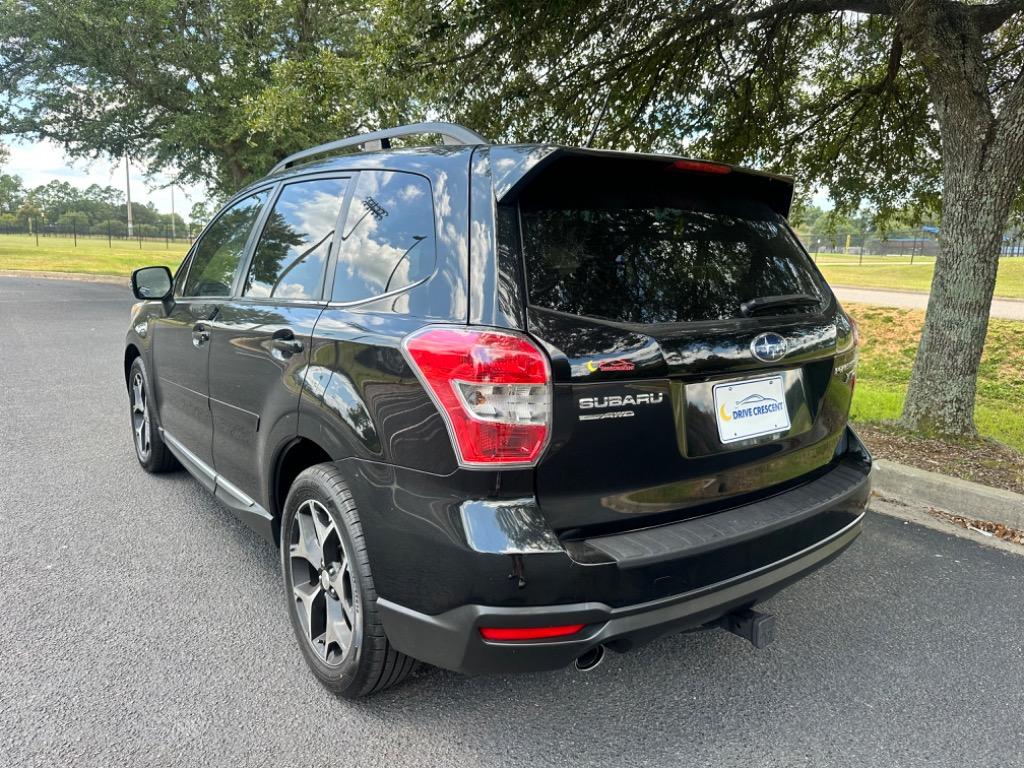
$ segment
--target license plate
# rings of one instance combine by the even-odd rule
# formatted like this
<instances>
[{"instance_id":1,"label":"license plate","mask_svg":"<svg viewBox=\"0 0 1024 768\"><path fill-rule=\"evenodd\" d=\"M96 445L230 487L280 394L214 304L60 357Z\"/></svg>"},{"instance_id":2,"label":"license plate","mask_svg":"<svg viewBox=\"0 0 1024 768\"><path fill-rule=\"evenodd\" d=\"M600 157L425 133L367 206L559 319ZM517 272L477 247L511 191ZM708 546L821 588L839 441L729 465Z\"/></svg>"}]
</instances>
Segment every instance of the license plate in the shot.
<instances>
[{"instance_id":1,"label":"license plate","mask_svg":"<svg viewBox=\"0 0 1024 768\"><path fill-rule=\"evenodd\" d=\"M760 436L787 431L791 427L782 376L778 375L754 380L717 384L712 387L719 435L722 442L726 444Z\"/></svg>"}]
</instances>

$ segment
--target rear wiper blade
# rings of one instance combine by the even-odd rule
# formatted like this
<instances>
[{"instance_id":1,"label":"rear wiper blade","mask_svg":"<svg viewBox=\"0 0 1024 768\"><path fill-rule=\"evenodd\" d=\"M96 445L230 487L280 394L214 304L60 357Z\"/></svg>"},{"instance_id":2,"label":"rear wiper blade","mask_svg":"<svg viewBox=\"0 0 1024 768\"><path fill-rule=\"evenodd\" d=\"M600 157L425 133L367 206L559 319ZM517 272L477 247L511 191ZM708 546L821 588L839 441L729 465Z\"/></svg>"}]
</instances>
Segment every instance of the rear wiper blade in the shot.
<instances>
[{"instance_id":1,"label":"rear wiper blade","mask_svg":"<svg viewBox=\"0 0 1024 768\"><path fill-rule=\"evenodd\" d=\"M759 297L741 303L740 308L743 315L751 316L765 309L811 306L820 304L821 298L810 294L801 293Z\"/></svg>"}]
</instances>

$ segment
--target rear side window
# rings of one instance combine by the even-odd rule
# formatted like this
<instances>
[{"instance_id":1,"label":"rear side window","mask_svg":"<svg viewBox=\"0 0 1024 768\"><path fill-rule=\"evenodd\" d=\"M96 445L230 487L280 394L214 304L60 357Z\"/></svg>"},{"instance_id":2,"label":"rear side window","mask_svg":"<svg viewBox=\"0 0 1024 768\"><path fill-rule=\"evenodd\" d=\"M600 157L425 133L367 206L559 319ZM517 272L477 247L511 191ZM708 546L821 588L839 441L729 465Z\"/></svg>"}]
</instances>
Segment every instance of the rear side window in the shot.
<instances>
[{"instance_id":1,"label":"rear side window","mask_svg":"<svg viewBox=\"0 0 1024 768\"><path fill-rule=\"evenodd\" d=\"M225 210L208 228L196 245L183 291L181 296L230 296L233 282L249 236L262 207L270 194L265 190L244 198Z\"/></svg>"},{"instance_id":2,"label":"rear side window","mask_svg":"<svg viewBox=\"0 0 1024 768\"><path fill-rule=\"evenodd\" d=\"M786 227L783 218L760 202L724 197L681 197L669 194L622 195L621 190L612 196L590 191L580 197L537 206L523 205L520 211L530 304L568 313L625 322L649 324L721 320L742 317L741 303L759 297L804 294L823 298L820 283L811 264ZM815 305L779 310L789 312L813 312L821 307Z\"/></svg>"},{"instance_id":3,"label":"rear side window","mask_svg":"<svg viewBox=\"0 0 1024 768\"><path fill-rule=\"evenodd\" d=\"M435 269L435 253L434 215L430 183L424 178L410 173L375 171L362 171L359 177L348 212L333 285L332 300L336 302L360 301L405 288L429 277Z\"/></svg>"},{"instance_id":4,"label":"rear side window","mask_svg":"<svg viewBox=\"0 0 1024 768\"><path fill-rule=\"evenodd\" d=\"M288 184L281 191L261 233L243 286L242 295L254 298L309 299L320 300L325 267L342 205L346 184L345 179L318 179Z\"/></svg>"}]
</instances>

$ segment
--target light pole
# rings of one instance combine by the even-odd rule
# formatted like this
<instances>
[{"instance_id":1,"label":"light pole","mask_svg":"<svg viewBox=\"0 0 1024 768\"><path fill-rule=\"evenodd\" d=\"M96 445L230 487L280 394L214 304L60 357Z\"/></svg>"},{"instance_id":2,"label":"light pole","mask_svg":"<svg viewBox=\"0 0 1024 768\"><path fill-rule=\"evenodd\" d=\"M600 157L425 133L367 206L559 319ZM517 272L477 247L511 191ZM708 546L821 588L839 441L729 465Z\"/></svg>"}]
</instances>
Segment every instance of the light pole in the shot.
<instances>
[{"instance_id":1,"label":"light pole","mask_svg":"<svg viewBox=\"0 0 1024 768\"><path fill-rule=\"evenodd\" d=\"M172 215L171 222L171 237L173 241L176 238L175 223L175 211L174 192L174 188L173 183L170 188L171 198L171 211Z\"/></svg>"},{"instance_id":2,"label":"light pole","mask_svg":"<svg viewBox=\"0 0 1024 768\"><path fill-rule=\"evenodd\" d=\"M127 154L125 157L126 181L127 211L127 234L128 238L131 238L133 234L133 228L132 211L130 189L129 160Z\"/></svg>"}]
</instances>

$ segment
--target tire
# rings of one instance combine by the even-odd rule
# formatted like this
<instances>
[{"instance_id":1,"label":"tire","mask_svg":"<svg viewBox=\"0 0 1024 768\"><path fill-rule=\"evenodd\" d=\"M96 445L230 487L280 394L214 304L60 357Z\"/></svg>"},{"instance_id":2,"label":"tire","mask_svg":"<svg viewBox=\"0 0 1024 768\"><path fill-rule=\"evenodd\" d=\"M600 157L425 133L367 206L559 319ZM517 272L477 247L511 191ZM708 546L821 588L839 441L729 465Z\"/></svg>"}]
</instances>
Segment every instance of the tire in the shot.
<instances>
[{"instance_id":1,"label":"tire","mask_svg":"<svg viewBox=\"0 0 1024 768\"><path fill-rule=\"evenodd\" d=\"M137 459L145 471L156 474L180 469L180 464L167 447L161 436L156 411L151 406L151 387L142 357L137 357L133 362L128 376L129 413L134 447Z\"/></svg>"},{"instance_id":2,"label":"tire","mask_svg":"<svg viewBox=\"0 0 1024 768\"><path fill-rule=\"evenodd\" d=\"M327 689L343 698L354 699L389 688L405 679L415 669L415 660L395 650L386 637L376 607L376 593L358 511L341 473L332 464L320 464L304 470L294 481L286 499L281 528L281 561L288 614L302 653L311 671Z\"/></svg>"}]
</instances>

